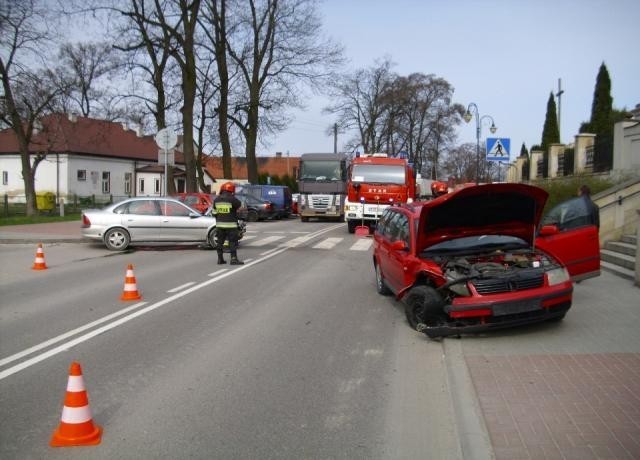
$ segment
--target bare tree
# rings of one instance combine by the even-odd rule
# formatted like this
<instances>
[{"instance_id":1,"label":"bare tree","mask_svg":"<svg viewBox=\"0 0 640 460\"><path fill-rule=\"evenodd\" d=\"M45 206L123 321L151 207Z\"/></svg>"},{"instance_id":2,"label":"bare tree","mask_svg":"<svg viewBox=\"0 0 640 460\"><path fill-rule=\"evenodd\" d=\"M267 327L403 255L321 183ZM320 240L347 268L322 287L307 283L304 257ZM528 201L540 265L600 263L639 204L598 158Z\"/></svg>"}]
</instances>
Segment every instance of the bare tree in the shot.
<instances>
[{"instance_id":1,"label":"bare tree","mask_svg":"<svg viewBox=\"0 0 640 460\"><path fill-rule=\"evenodd\" d=\"M194 123L197 134L196 144L198 148L196 163L198 182L199 188L205 192L209 192L204 182L204 170L203 166L206 161L206 157L204 153L207 140L218 139L218 135L209 134L210 126L209 122L215 118L219 118L215 106L215 97L219 95L220 89L220 85L216 83L214 76L215 61L211 60L204 60L202 65L198 66L198 88L196 96L196 100L198 104L198 109ZM231 179L231 174L223 176ZM220 134L219 128L216 134Z\"/></svg>"},{"instance_id":2,"label":"bare tree","mask_svg":"<svg viewBox=\"0 0 640 460\"><path fill-rule=\"evenodd\" d=\"M235 24L232 37L227 32L228 55L240 71L242 86L235 94L236 100L232 111L226 114L240 130L244 138L249 182L258 183L256 148L260 133L264 131L265 135L284 129L288 120L283 114L287 108L303 106L301 96L305 87L319 89L332 73L335 67L342 62L342 49L322 37L320 17L316 8L317 0L248 0L244 2L233 2L234 9L228 17L234 18Z\"/></svg>"},{"instance_id":3,"label":"bare tree","mask_svg":"<svg viewBox=\"0 0 640 460\"><path fill-rule=\"evenodd\" d=\"M61 94L61 87L52 84L55 75L44 65L46 61L43 51L50 42L51 35L44 25L48 23L46 19L46 5L40 5L36 0L23 0L6 2L0 6L0 76L4 93L4 109L1 114L3 123L11 128L15 134L18 143L21 160L26 199L26 215L31 216L37 214L34 179L38 164L45 158L41 155L31 156L30 145L34 132L38 127L40 117L53 109L56 99ZM35 62L41 62L42 67L35 66Z\"/></svg>"},{"instance_id":4,"label":"bare tree","mask_svg":"<svg viewBox=\"0 0 640 460\"><path fill-rule=\"evenodd\" d=\"M342 130L353 130L357 132L356 138L348 143L349 148L355 149L360 144L365 152L372 153L382 151L385 139L388 139L388 124L385 115L388 110L389 99L384 97L390 90L396 77L391 71L392 66L391 59L387 58L366 69L359 69L349 74L343 75L335 81L330 93L335 102L324 110L337 115L338 123Z\"/></svg>"},{"instance_id":5,"label":"bare tree","mask_svg":"<svg viewBox=\"0 0 640 460\"><path fill-rule=\"evenodd\" d=\"M183 150L187 180L186 187L188 191L196 191L196 166L193 148L195 82L195 57L190 57L194 50L183 53L189 57L183 58L182 50L185 40L188 45L193 44L193 38L183 38L180 29L184 15L189 16L192 6L199 10L199 1L194 5L181 0L161 1L128 0L107 8L110 12L124 17L125 21L115 28L116 41L115 48L127 53L129 57L128 66L133 84L131 97L142 100L155 119L157 130L168 127L171 110L178 101L183 101L181 112L181 121L183 136ZM176 192L173 177L173 167L169 167L167 181L169 194ZM172 96L171 80L179 82L180 97ZM190 33L194 33L195 18L184 26ZM146 82L153 88L150 93L140 88L140 82ZM172 62L179 68L175 78Z\"/></svg>"},{"instance_id":6,"label":"bare tree","mask_svg":"<svg viewBox=\"0 0 640 460\"><path fill-rule=\"evenodd\" d=\"M119 64L114 55L113 49L109 43L66 43L60 48L59 57L62 65L58 67L58 72L67 83L69 90L64 104L67 112L75 112L74 108L79 110L80 114L86 117L90 116L95 104L108 97L105 84L100 85L100 80L112 74L114 70L119 68Z\"/></svg>"},{"instance_id":7,"label":"bare tree","mask_svg":"<svg viewBox=\"0 0 640 460\"><path fill-rule=\"evenodd\" d=\"M449 142L455 140L455 128L461 121L461 116L464 111L463 105L452 103L453 88L446 80L430 75L415 73L405 77L398 77L394 83L387 97L391 99L391 106L397 107L396 112L395 135L400 139L399 143L408 151L409 160L415 164L417 170L421 171L429 166L435 178L440 149Z\"/></svg>"},{"instance_id":8,"label":"bare tree","mask_svg":"<svg viewBox=\"0 0 640 460\"><path fill-rule=\"evenodd\" d=\"M461 122L461 115L464 111L461 105L452 103L453 88L446 80L430 75L415 73L406 77L397 75L391 72L392 63L387 58L366 69L359 69L337 80L332 94L335 102L325 110L338 116L339 123L343 129L356 131L356 135L348 145L349 149L362 145L366 152L385 151L390 154L396 154L402 151L406 152L409 160L415 165L417 171L427 170L428 165L433 169L435 178L439 154L443 147L455 140L455 126Z\"/></svg>"},{"instance_id":9,"label":"bare tree","mask_svg":"<svg viewBox=\"0 0 640 460\"><path fill-rule=\"evenodd\" d=\"M474 144L466 143L450 150L446 156L444 162L444 169L449 176L455 178L459 183L466 182L474 182L476 171L476 149ZM480 169L480 182L491 182L498 175L498 166L494 162L484 160L485 156L481 152Z\"/></svg>"},{"instance_id":10,"label":"bare tree","mask_svg":"<svg viewBox=\"0 0 640 460\"><path fill-rule=\"evenodd\" d=\"M475 145L468 143L466 143L450 150L443 162L443 167L449 177L455 178L458 182L471 182L475 176L476 172L476 153Z\"/></svg>"},{"instance_id":11,"label":"bare tree","mask_svg":"<svg viewBox=\"0 0 640 460\"><path fill-rule=\"evenodd\" d=\"M219 83L218 88L219 92L218 103L216 110L218 122L218 136L222 151L223 177L232 179L231 144L229 130L229 120L227 114L229 113L230 77L227 57L228 45L228 36L231 32L227 26L227 0L209 0L203 16L203 30L209 41L215 59Z\"/></svg>"}]
</instances>

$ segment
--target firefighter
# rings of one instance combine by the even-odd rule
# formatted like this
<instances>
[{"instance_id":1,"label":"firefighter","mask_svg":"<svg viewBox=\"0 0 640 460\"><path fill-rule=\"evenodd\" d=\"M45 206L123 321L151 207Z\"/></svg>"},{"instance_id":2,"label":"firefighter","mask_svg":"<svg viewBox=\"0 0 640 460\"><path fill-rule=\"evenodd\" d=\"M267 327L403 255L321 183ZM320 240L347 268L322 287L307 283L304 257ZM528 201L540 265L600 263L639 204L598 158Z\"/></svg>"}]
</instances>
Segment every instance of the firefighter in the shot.
<instances>
[{"instance_id":1,"label":"firefighter","mask_svg":"<svg viewBox=\"0 0 640 460\"><path fill-rule=\"evenodd\" d=\"M237 248L239 236L238 223L238 210L242 206L240 201L234 196L235 192L235 185L231 182L226 182L220 186L220 194L213 200L213 209L216 219L216 247L218 258L217 264L225 264L223 253L225 240L228 240L231 257L230 262L231 265L243 265L244 263L237 258Z\"/></svg>"}]
</instances>

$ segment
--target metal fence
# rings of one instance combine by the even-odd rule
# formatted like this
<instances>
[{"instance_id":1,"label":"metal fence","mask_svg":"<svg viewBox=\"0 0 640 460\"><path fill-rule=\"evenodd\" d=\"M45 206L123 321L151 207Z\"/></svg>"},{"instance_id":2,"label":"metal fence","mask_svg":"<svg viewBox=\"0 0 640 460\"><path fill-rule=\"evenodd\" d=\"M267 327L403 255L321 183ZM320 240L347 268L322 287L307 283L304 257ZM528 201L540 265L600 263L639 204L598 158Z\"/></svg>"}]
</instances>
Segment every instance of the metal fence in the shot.
<instances>
[{"instance_id":1,"label":"metal fence","mask_svg":"<svg viewBox=\"0 0 640 460\"><path fill-rule=\"evenodd\" d=\"M52 193L36 193L36 207L40 213L47 213L54 214L60 212L60 206L64 206L64 213L76 213L80 212L84 209L95 208L101 208L109 204L129 198L129 196L115 196L113 195L96 197L96 195L83 196L75 195L69 195L60 199ZM0 215L5 217L14 216L26 215L26 195L12 195L4 194L3 197Z\"/></svg>"}]
</instances>

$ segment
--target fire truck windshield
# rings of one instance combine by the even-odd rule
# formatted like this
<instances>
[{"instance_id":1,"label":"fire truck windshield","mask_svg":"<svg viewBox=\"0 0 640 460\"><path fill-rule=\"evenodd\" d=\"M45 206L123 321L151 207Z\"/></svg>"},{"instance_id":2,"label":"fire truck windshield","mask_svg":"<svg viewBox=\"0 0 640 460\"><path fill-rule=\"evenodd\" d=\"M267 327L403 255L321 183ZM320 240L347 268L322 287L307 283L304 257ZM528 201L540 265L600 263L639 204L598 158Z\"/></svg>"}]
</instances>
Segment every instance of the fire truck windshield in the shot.
<instances>
[{"instance_id":1,"label":"fire truck windshield","mask_svg":"<svg viewBox=\"0 0 640 460\"><path fill-rule=\"evenodd\" d=\"M301 162L300 169L300 179L304 181L344 181L346 173L342 161L330 161L314 160L312 161L306 160Z\"/></svg>"},{"instance_id":2,"label":"fire truck windshield","mask_svg":"<svg viewBox=\"0 0 640 460\"><path fill-rule=\"evenodd\" d=\"M377 183L392 184L405 184L405 168L401 165L390 165L368 164L359 164L353 165L352 176L352 181L355 182Z\"/></svg>"}]
</instances>

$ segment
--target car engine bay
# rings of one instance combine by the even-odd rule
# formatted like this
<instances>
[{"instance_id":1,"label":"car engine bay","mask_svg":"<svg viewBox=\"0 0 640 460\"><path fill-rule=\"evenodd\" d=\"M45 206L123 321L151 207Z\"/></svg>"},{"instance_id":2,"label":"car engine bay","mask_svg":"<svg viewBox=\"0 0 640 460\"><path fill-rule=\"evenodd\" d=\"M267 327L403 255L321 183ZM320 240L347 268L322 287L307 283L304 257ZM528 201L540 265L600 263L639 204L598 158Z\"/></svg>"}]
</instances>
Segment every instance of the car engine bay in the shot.
<instances>
[{"instance_id":1,"label":"car engine bay","mask_svg":"<svg viewBox=\"0 0 640 460\"><path fill-rule=\"evenodd\" d=\"M480 295L491 294L528 289L541 286L544 281L544 274L547 269L558 267L548 256L538 251L525 249L523 250L506 252L500 251L466 256L446 257L440 257L436 258L447 281L445 285L438 288L443 295L443 289L449 289L452 294L463 295L469 295L466 284L467 280L471 282Z\"/></svg>"}]
</instances>

